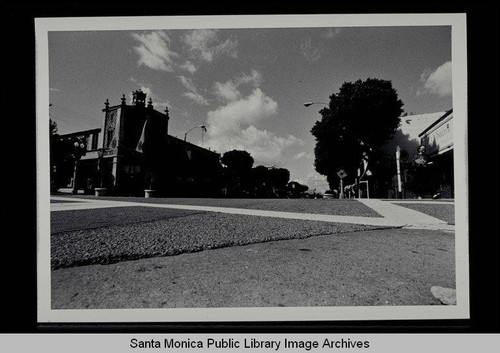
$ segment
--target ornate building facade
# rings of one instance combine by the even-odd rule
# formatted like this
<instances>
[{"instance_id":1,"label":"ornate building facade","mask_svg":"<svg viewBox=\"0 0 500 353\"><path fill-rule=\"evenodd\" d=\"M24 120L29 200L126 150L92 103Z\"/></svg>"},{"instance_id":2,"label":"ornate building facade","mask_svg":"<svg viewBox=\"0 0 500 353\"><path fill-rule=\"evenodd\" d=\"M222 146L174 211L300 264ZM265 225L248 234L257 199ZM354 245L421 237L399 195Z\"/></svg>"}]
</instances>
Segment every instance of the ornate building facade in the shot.
<instances>
[{"instance_id":1,"label":"ornate building facade","mask_svg":"<svg viewBox=\"0 0 500 353\"><path fill-rule=\"evenodd\" d=\"M91 192L96 188L106 188L108 194L119 195L142 195L145 189L154 189L159 195L170 196L217 196L221 188L220 181L221 164L219 154L179 139L168 134L169 116L168 108L163 112L155 111L151 97L146 105L146 94L140 90L133 92L132 104L127 106L125 95L121 98L121 104L111 106L107 99L103 111L103 123L101 145L87 146L86 154L76 163L76 171L73 183L75 190ZM93 135L100 132L97 130L92 130Z\"/></svg>"}]
</instances>

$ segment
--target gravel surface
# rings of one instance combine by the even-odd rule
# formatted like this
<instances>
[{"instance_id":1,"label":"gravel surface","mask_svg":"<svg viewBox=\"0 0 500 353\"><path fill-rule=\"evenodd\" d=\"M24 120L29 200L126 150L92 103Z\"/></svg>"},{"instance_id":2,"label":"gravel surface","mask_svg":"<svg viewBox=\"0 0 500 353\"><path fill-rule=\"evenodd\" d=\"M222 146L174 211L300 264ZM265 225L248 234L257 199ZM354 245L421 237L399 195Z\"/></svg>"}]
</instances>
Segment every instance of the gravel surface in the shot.
<instances>
[{"instance_id":1,"label":"gravel surface","mask_svg":"<svg viewBox=\"0 0 500 353\"><path fill-rule=\"evenodd\" d=\"M98 200L104 200L130 202L135 202L161 204L196 205L216 207L224 207L267 210L289 212L340 215L371 217L381 217L378 213L355 199L345 199L341 200L337 199L237 199L215 198L211 199L189 198L154 198L126 197L99 197ZM96 200L95 196L81 195L77 195L77 198L85 198L91 200Z\"/></svg>"},{"instance_id":2,"label":"gravel surface","mask_svg":"<svg viewBox=\"0 0 500 353\"><path fill-rule=\"evenodd\" d=\"M186 253L216 248L286 239L305 238L317 235L334 234L373 229L378 227L358 225L249 216L235 215L208 212L192 214L192 212L134 207L135 208L121 208L65 212L52 212L53 229L60 229L51 235L51 261L52 269L93 264L107 264L121 261ZM79 223L81 230L71 230L71 226ZM102 227L95 228L97 221Z\"/></svg>"},{"instance_id":3,"label":"gravel surface","mask_svg":"<svg viewBox=\"0 0 500 353\"><path fill-rule=\"evenodd\" d=\"M104 208L96 210L74 210L54 212L51 213L51 233L54 234L62 232L107 227L118 225L137 224L197 214L201 212L196 211L169 209L146 207L117 207L115 208Z\"/></svg>"},{"instance_id":4,"label":"gravel surface","mask_svg":"<svg viewBox=\"0 0 500 353\"><path fill-rule=\"evenodd\" d=\"M438 231L398 229L386 229L323 236L221 248L208 251L122 262L105 266L99 265L65 268L52 272L52 309L108 309L131 308L198 308L346 306L442 305L431 293L432 286L456 288L454 234ZM277 321L290 311L264 311L259 314ZM173 320L169 316L177 313L164 313L161 319ZM201 320L216 319L204 313ZM300 316L293 319L307 320L302 311ZM248 319L245 314L236 320Z\"/></svg>"}]
</instances>

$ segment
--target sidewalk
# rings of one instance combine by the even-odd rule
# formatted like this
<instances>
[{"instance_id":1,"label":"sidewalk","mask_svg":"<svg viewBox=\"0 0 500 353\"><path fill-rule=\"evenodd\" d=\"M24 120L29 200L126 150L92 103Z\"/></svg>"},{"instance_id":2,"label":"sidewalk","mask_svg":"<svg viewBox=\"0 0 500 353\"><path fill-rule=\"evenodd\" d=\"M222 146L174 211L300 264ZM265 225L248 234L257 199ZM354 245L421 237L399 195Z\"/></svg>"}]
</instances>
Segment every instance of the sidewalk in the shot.
<instances>
[{"instance_id":1,"label":"sidewalk","mask_svg":"<svg viewBox=\"0 0 500 353\"><path fill-rule=\"evenodd\" d=\"M358 201L377 212L369 215L364 211L358 216L282 211L274 211L276 204L270 201L183 200L163 200L133 201L72 197L52 197L51 211L61 215L66 211L76 212L98 210L109 212L137 207L155 210L168 210L195 215L190 217L211 217L210 227L204 230L202 222L199 235L190 228L176 229L204 241L204 233L217 235L218 218L245 217L246 222L265 220L255 231L271 230L273 222L281 225L278 231L297 231L309 221L320 227L315 235L304 239L285 239L232 246L172 256L157 257L100 265L90 265L58 269L51 272L52 308L57 309L249 307L388 306L441 304L431 293L431 287L455 288L455 249L454 226L445 221L400 205L401 200L386 200L364 199ZM158 223L152 215L148 228L140 228L121 239L124 244L146 246L140 239L153 234L146 230ZM336 227L348 225L362 227L353 232L335 233ZM337 207L343 203L316 203L316 205ZM160 227L178 224L169 220ZM421 200L411 204L426 205ZM248 207L225 207L231 204ZM234 227L244 225L235 220ZM129 232L126 225L120 232ZM344 204L352 207L358 203ZM118 243L111 248L122 246ZM300 226L292 222L302 222Z\"/></svg>"},{"instance_id":2,"label":"sidewalk","mask_svg":"<svg viewBox=\"0 0 500 353\"><path fill-rule=\"evenodd\" d=\"M430 293L433 286L455 288L454 251L454 236L447 233L433 230L392 229L347 233L333 236L327 235L238 246L170 256L121 262L115 264L75 267L52 271L52 309L181 308L267 307L357 306L440 305L439 301Z\"/></svg>"}]
</instances>

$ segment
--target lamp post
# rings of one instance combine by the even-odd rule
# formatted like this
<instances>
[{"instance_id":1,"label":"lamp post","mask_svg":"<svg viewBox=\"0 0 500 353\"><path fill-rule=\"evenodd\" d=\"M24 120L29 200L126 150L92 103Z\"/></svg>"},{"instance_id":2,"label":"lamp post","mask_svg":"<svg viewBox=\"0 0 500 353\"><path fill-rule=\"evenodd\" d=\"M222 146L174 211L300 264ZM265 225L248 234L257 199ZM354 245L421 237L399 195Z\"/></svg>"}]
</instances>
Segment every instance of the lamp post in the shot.
<instances>
[{"instance_id":1,"label":"lamp post","mask_svg":"<svg viewBox=\"0 0 500 353\"><path fill-rule=\"evenodd\" d=\"M103 167L105 148L100 148L98 149L97 150L98 157L97 164L97 175L99 179L99 185L98 187L94 187L95 196L105 196L106 192L106 189L103 185L104 165Z\"/></svg>"},{"instance_id":2,"label":"lamp post","mask_svg":"<svg viewBox=\"0 0 500 353\"><path fill-rule=\"evenodd\" d=\"M189 132L197 128L199 128L203 129L201 130L206 132L207 130L205 125L199 125L201 126L196 126L187 131L184 136L184 141L186 141L187 135Z\"/></svg>"},{"instance_id":3,"label":"lamp post","mask_svg":"<svg viewBox=\"0 0 500 353\"><path fill-rule=\"evenodd\" d=\"M73 144L74 149L73 156L74 160L73 181L72 192L73 194L77 194L78 189L77 188L77 166L78 162L83 155L84 155L86 151L86 147L85 143L77 141L76 140Z\"/></svg>"},{"instance_id":4,"label":"lamp post","mask_svg":"<svg viewBox=\"0 0 500 353\"><path fill-rule=\"evenodd\" d=\"M310 102L306 102L302 104L306 107L310 107L312 105L317 104L321 104L326 106L330 113L328 116L329 117L331 117L333 114L332 110L329 108L329 104L324 102L321 102L314 101Z\"/></svg>"}]
</instances>

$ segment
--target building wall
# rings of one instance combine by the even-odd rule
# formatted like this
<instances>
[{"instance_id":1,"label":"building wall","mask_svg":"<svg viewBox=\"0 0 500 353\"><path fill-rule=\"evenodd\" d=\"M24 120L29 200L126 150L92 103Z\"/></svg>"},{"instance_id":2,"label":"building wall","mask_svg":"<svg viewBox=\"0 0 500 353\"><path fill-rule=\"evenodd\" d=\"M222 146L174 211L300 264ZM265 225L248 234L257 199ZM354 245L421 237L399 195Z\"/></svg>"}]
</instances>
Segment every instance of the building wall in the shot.
<instances>
[{"instance_id":1,"label":"building wall","mask_svg":"<svg viewBox=\"0 0 500 353\"><path fill-rule=\"evenodd\" d=\"M453 112L451 109L439 119L429 126L420 134L421 144L426 146L428 155L433 163L433 167L435 171L434 180L437 189L442 193L442 197L447 198L454 198L454 157Z\"/></svg>"},{"instance_id":2,"label":"building wall","mask_svg":"<svg viewBox=\"0 0 500 353\"><path fill-rule=\"evenodd\" d=\"M403 197L408 198L412 198L416 197L415 191L416 185L411 165L411 161L417 153L417 148L422 144L427 147L427 152L433 160L434 164L432 168L431 177L431 182L436 185L435 190L441 190L443 197L450 198L454 197L453 186L453 134L452 111L407 116L401 117L401 123L393 138L384 146L385 158L393 162L388 164L394 171L392 179L388 184L387 197L394 198L398 196L397 187L397 172L395 152L396 152L396 146L400 146L401 150L401 158L400 162L401 172L401 178L403 186ZM434 196L429 193L428 197Z\"/></svg>"},{"instance_id":3,"label":"building wall","mask_svg":"<svg viewBox=\"0 0 500 353\"><path fill-rule=\"evenodd\" d=\"M151 100L147 106L145 102L145 94L135 91L133 105L127 105L123 96L121 104L112 106L106 100L103 116L102 136L98 136L102 129L97 129L74 133L69 135L79 136L83 134L87 142L87 153L77 162L77 176L76 181L78 189L93 192L94 187L104 187L108 189L108 193L118 195L144 195L144 190L151 187L155 188L160 195L179 196L218 196L222 187L220 183L221 164L219 154L168 135L169 116L154 109ZM68 165L68 179L70 182L73 176L69 175L74 169L72 165Z\"/></svg>"},{"instance_id":4,"label":"building wall","mask_svg":"<svg viewBox=\"0 0 500 353\"><path fill-rule=\"evenodd\" d=\"M182 196L191 195L216 195L218 174L220 170L219 155L213 152L168 135L168 128L169 116L154 110L151 104L147 106L141 104L131 105L122 105L104 108L104 129L103 146L106 150L105 156L107 172L113 176L107 179L113 184L108 186L115 194L134 195L143 193L143 189L152 188L157 189L161 194Z\"/></svg>"}]
</instances>

